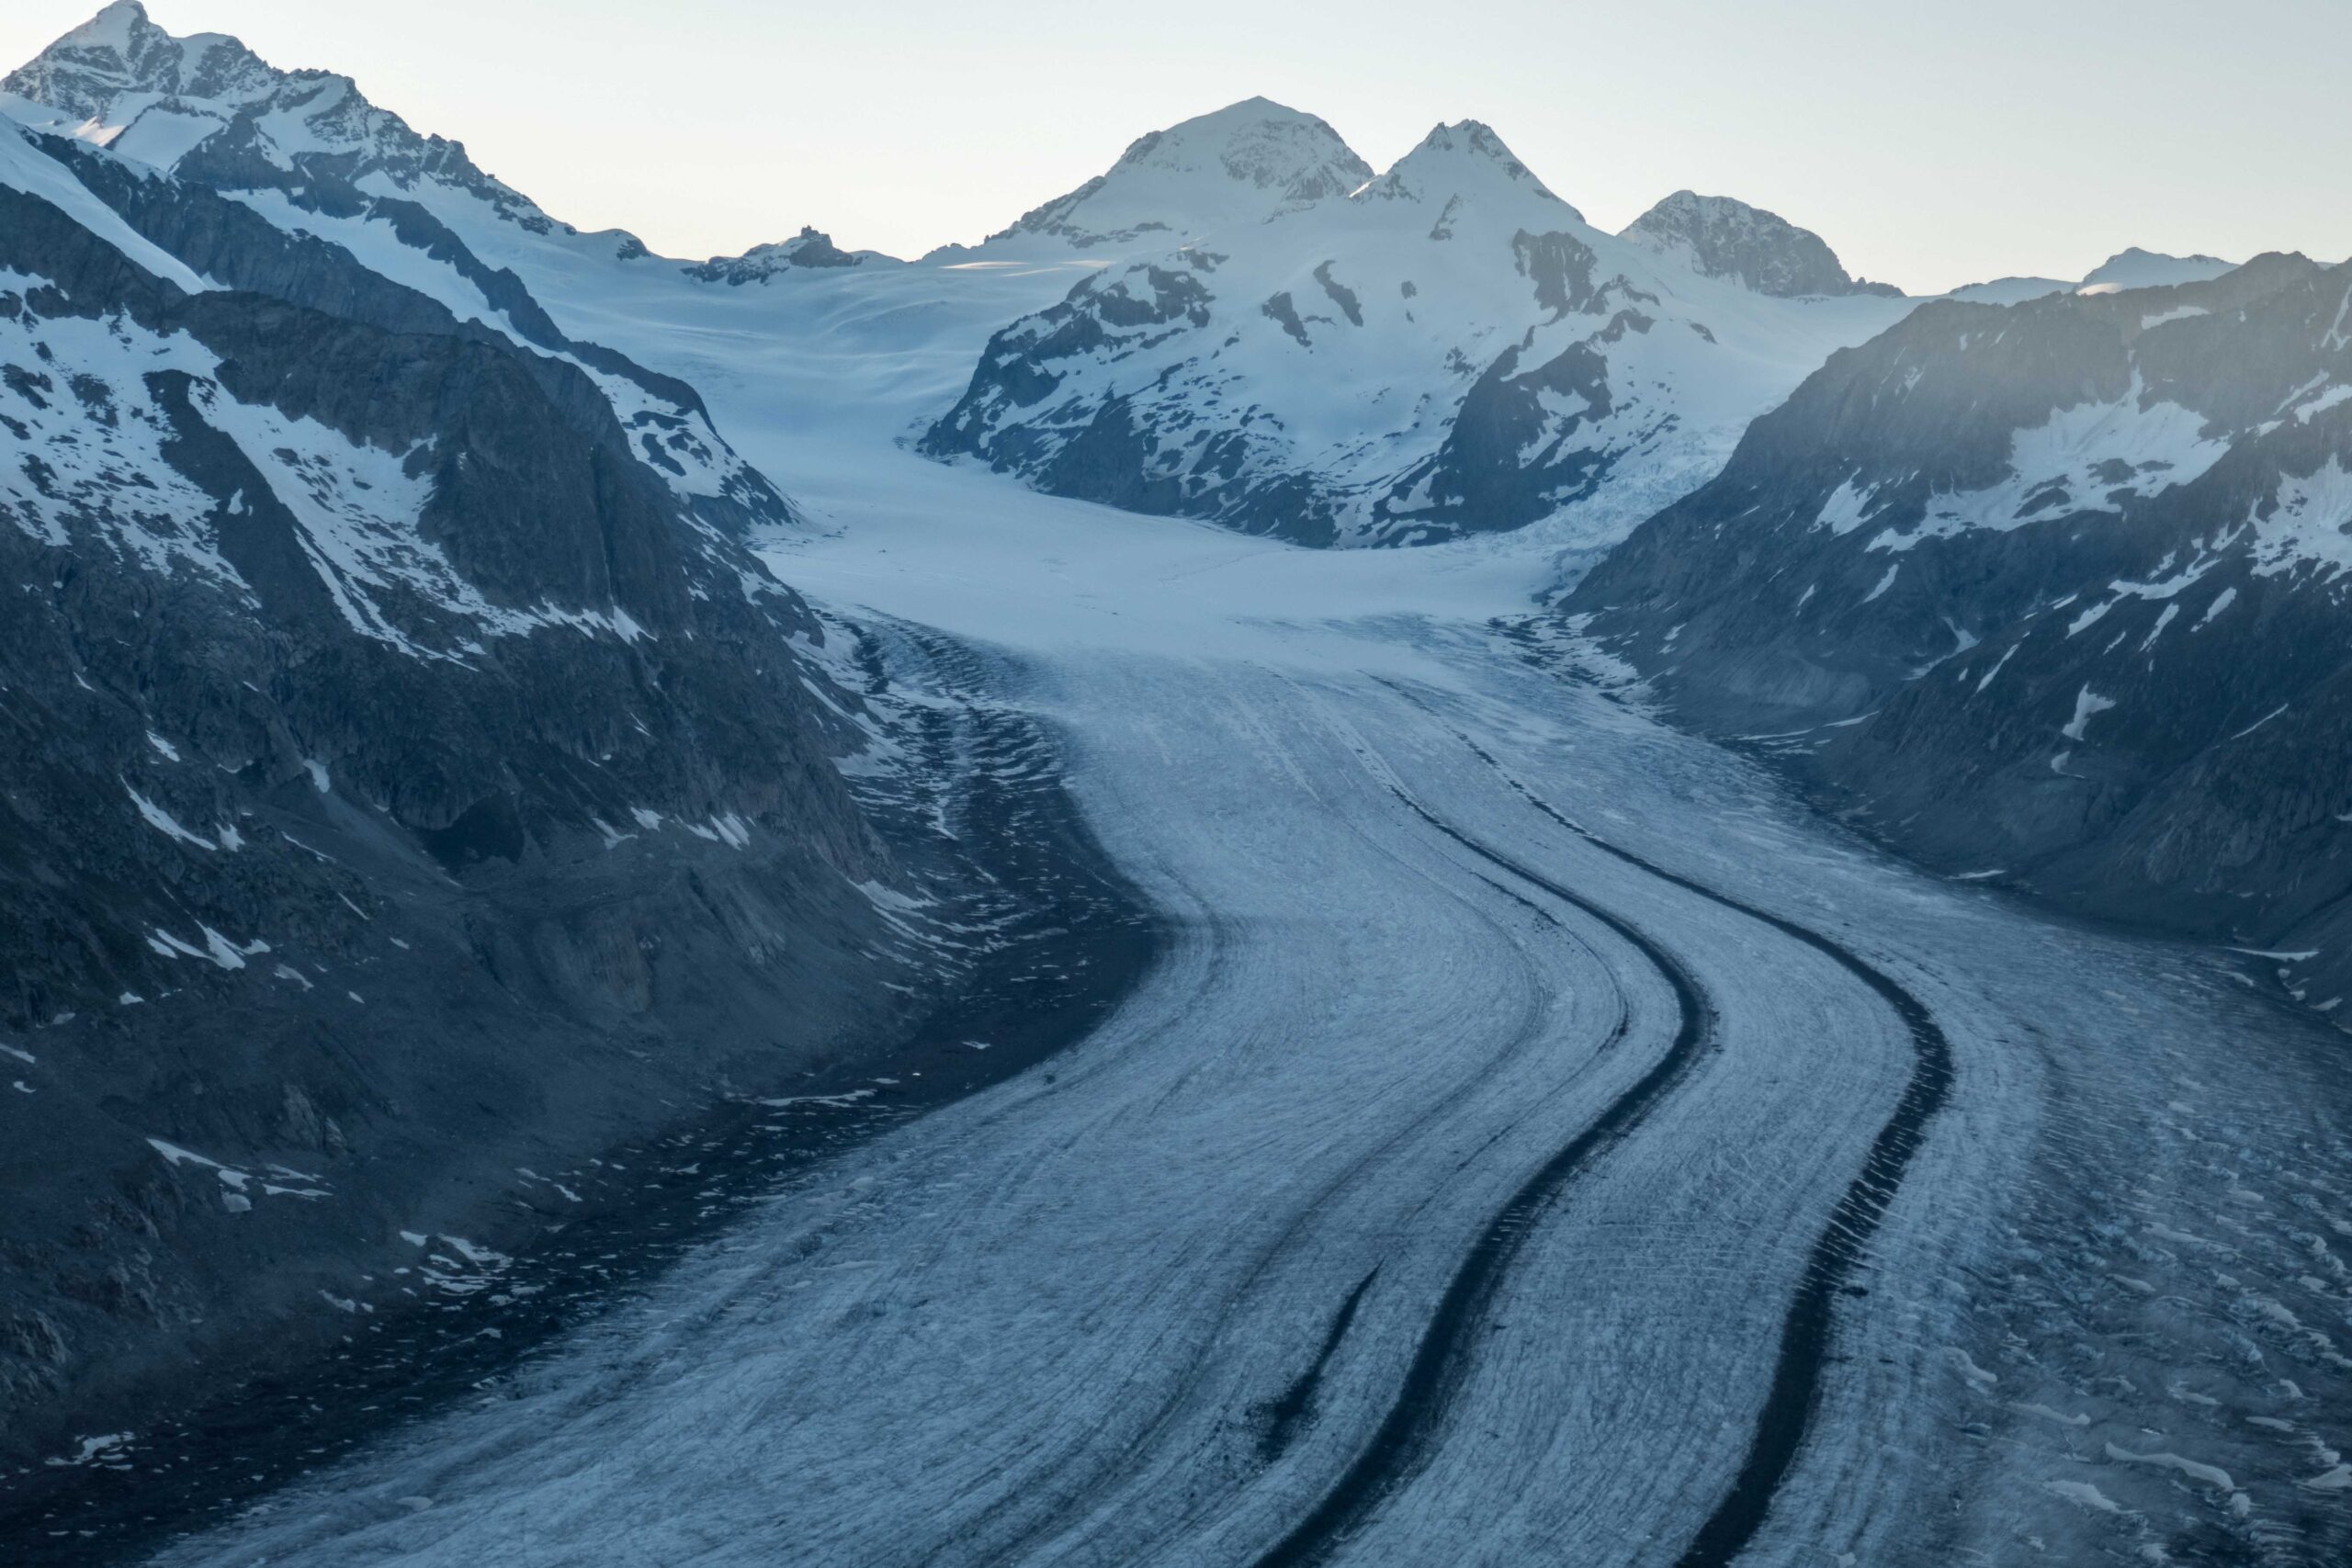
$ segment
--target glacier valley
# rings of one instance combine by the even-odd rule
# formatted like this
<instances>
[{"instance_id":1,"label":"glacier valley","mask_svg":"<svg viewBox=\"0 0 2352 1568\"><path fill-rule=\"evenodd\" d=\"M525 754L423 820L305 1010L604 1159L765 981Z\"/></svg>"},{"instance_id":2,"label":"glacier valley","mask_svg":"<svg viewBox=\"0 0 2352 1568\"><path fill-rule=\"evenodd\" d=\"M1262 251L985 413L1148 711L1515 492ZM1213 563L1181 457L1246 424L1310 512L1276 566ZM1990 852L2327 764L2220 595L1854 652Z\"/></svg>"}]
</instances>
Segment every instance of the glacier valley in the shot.
<instances>
[{"instance_id":1,"label":"glacier valley","mask_svg":"<svg viewBox=\"0 0 2352 1568\"><path fill-rule=\"evenodd\" d=\"M0 1163L22 1213L0 1227L0 1408L64 1424L45 1451L0 1448L0 1556L28 1563L444 1568L1493 1565L2334 1564L2352 1561L2352 1080L2334 992L2352 926L2340 573L2352 562L2352 267L2124 253L2082 283L2009 277L1928 302L1848 275L1820 237L1736 201L1678 191L1617 235L1593 228L1476 121L1445 125L1378 175L1317 118L1256 98L1140 139L1110 171L984 241L901 263L815 232L692 265L567 225L327 72L280 72L222 35L174 38L119 0L0 91L0 533L17 571L0 709L48 761L0 823L0 886L56 912L0 924L18 968L0 1043ZM209 1427L154 1402L200 1328L220 1355L285 1338ZM431 1387L401 1380L438 1324Z\"/></svg>"}]
</instances>

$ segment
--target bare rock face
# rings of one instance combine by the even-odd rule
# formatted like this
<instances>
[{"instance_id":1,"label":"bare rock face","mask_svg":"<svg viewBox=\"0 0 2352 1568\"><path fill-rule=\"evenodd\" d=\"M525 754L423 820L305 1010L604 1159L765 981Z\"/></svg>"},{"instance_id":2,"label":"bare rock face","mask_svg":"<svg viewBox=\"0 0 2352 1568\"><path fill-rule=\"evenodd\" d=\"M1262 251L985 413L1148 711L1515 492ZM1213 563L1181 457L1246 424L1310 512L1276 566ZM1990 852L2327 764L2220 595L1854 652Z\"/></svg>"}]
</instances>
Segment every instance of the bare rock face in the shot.
<instances>
[{"instance_id":1,"label":"bare rock face","mask_svg":"<svg viewBox=\"0 0 2352 1568\"><path fill-rule=\"evenodd\" d=\"M874 252L847 252L836 246L830 236L806 225L792 240L756 246L736 257L712 257L707 262L683 269L695 280L738 286L765 283L797 270L831 270L889 263L890 259Z\"/></svg>"},{"instance_id":2,"label":"bare rock face","mask_svg":"<svg viewBox=\"0 0 2352 1568\"><path fill-rule=\"evenodd\" d=\"M2352 803L2344 782L2352 742L2352 667L2343 632L2352 584L2352 268L2270 254L2211 279L2151 288L2052 295L2011 307L1939 302L1831 362L1750 430L1721 477L1652 518L1573 592L1564 611L1648 676L1685 716L1718 733L1780 736L1769 743L1896 842L1952 873L1986 874L2095 912L2305 955L2283 962L2288 988L2316 1005L2351 991Z\"/></svg>"},{"instance_id":3,"label":"bare rock face","mask_svg":"<svg viewBox=\"0 0 2352 1568\"><path fill-rule=\"evenodd\" d=\"M1620 233L1622 237L1662 255L1679 259L1704 276L1734 279L1758 293L1782 298L1871 293L1899 297L1900 289L1850 276L1822 237L1770 212L1729 197L1703 197L1685 189L1664 198Z\"/></svg>"}]
</instances>

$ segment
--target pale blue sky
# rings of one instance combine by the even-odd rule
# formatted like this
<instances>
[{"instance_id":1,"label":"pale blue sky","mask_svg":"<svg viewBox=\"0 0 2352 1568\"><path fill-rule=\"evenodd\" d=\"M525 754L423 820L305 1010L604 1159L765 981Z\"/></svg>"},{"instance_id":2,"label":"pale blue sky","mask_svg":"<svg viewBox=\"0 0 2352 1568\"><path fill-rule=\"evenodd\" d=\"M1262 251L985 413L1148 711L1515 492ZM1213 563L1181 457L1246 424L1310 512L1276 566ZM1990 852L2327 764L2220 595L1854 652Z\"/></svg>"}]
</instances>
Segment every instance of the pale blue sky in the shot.
<instances>
[{"instance_id":1,"label":"pale blue sky","mask_svg":"<svg viewBox=\"0 0 2352 1568\"><path fill-rule=\"evenodd\" d=\"M1259 93L1322 116L1379 168L1442 119L1487 119L1551 186L1612 230L1677 186L1744 197L1825 234L1851 269L1923 291L2012 272L2075 276L2125 244L2240 257L2262 249L2299 249L2331 261L2352 255L2352 0L1986 0L1930 6L1887 0L1415 3L1295 6L1263 0L786 3L742 0L149 0L151 15L174 32L230 31L277 65L337 68L419 128L463 140L478 163L581 227L626 226L668 254L730 253L813 222L844 243L907 254L982 234L1103 168L1140 132ZM14 65L96 9L98 0L8 0L0 9L0 58Z\"/></svg>"}]
</instances>

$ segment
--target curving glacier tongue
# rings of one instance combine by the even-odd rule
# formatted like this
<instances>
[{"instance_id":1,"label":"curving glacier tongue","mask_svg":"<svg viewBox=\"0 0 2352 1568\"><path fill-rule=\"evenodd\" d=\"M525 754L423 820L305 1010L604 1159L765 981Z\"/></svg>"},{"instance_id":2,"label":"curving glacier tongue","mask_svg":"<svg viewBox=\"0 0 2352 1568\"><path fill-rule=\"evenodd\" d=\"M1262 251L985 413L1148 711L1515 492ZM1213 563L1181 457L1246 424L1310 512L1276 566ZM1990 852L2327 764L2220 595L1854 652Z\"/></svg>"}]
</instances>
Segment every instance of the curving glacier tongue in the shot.
<instances>
[{"instance_id":1,"label":"curving glacier tongue","mask_svg":"<svg viewBox=\"0 0 2352 1568\"><path fill-rule=\"evenodd\" d=\"M1513 1251L1438 1392L1429 1443L1329 1549L1335 1562L1519 1564L1534 1540L1568 1560L1671 1565L1725 1506L1787 1363L1793 1303L1815 1302L1829 1352L1799 1366L1803 1438L1749 1527L1758 1562L1932 1562L1950 1534L2076 1561L2187 1528L2247 1540L2310 1515L2296 1483L2321 1468L2285 1424L2327 1409L2345 1382L2320 1348L2264 1330L2268 1362L2242 1353L2251 1299L2311 1302L2300 1197L2340 1209L2343 1179L2289 1152L2329 1134L2313 1042L2180 954L2035 920L1970 889L1903 871L1808 818L1741 762L1659 727L1608 684L1562 684L1494 634L1523 600L1527 567L1468 545L1334 557L1088 508L913 460L871 431L842 438L829 505L851 525L778 554L791 576L843 608L925 626L1009 656L1023 705L1066 736L1088 814L1172 925L1169 957L1116 1016L1040 1072L902 1130L807 1183L537 1368L167 1556L167 1562L1250 1563L1317 1515L1385 1425L1467 1260L1509 1223ZM1900 1162L1882 1158L1918 1061L1901 1010L1792 927L1860 955L1951 1036L1951 1099ZM1822 1247L1843 1245L1850 1190L1896 1171L1854 1272L1809 1288ZM1514 1194L1596 1126L1607 1131L1550 1202L1514 1212ZM2192 1241L2233 1189L2225 1276ZM2180 1487L2178 1459L2244 1490Z\"/></svg>"}]
</instances>

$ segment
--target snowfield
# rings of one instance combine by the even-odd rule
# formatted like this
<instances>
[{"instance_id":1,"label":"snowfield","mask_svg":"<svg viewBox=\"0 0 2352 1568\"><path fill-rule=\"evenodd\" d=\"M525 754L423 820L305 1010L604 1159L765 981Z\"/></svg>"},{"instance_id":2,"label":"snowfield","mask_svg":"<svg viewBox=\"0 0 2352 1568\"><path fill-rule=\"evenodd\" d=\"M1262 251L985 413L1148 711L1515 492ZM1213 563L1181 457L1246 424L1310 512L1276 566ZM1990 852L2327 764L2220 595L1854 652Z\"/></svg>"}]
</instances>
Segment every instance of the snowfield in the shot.
<instances>
[{"instance_id":1,"label":"snowfield","mask_svg":"<svg viewBox=\"0 0 2352 1568\"><path fill-rule=\"evenodd\" d=\"M777 571L837 614L909 623L988 648L1019 673L1006 695L1050 727L1094 829L1175 932L1149 979L1102 1028L1044 1066L848 1154L474 1406L432 1419L164 1554L169 1563L1623 1563L2160 1561L2167 1554L2322 1562L2345 1548L2352 1195L2342 1046L2245 991L2226 958L2078 930L1902 868L1823 825L1744 762L1661 727L1602 666L1521 629L1555 547L1541 531L1412 551L1323 553L1038 496L1001 477L920 461L896 442L949 400L1007 301L1065 290L1068 268L854 268L729 290L638 271L626 296L582 258L567 294L558 238L526 276L563 326L696 383L726 435L813 520L770 548Z\"/></svg>"}]
</instances>

